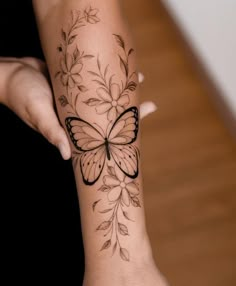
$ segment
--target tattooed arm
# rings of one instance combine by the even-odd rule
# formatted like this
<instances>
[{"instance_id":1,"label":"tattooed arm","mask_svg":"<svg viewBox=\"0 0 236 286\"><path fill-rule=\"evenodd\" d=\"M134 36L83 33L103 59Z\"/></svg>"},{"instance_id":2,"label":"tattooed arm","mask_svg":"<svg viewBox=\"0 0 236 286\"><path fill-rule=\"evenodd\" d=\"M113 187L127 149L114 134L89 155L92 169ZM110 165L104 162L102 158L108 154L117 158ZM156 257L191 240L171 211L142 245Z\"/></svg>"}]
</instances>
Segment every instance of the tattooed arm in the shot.
<instances>
[{"instance_id":1,"label":"tattooed arm","mask_svg":"<svg viewBox=\"0 0 236 286\"><path fill-rule=\"evenodd\" d=\"M51 87L48 81L48 75L45 63L38 59L37 58L27 57L20 58L0 57L0 103L6 106L14 112L29 126L43 135L47 140L58 148L64 160L71 158L71 152L69 142L65 132L58 121L53 102L53 96ZM155 105L151 102L143 102L140 107L140 112L142 118L155 110Z\"/></svg>"},{"instance_id":2,"label":"tattooed arm","mask_svg":"<svg viewBox=\"0 0 236 286\"><path fill-rule=\"evenodd\" d=\"M159 275L152 257L151 249L146 230L142 194L142 180L140 168L139 133L139 121L137 79L135 63L135 53L129 32L117 0L82 1L62 1L58 0L50 1L34 0L34 6L37 17L41 40L49 69L60 119L67 133L71 143L74 170L79 197L85 253L86 267L84 286L117 285L164 285Z\"/></svg>"}]
</instances>

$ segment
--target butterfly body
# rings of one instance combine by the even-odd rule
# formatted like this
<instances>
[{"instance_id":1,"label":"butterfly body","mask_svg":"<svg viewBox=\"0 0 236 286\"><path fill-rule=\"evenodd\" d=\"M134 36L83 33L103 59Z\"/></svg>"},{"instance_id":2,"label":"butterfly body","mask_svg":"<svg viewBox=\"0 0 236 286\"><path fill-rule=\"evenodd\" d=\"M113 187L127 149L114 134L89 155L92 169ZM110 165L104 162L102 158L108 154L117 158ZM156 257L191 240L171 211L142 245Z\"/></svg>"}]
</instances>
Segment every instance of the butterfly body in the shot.
<instances>
[{"instance_id":1,"label":"butterfly body","mask_svg":"<svg viewBox=\"0 0 236 286\"><path fill-rule=\"evenodd\" d=\"M138 132L138 109L135 107L131 107L123 112L112 125L106 137L102 132L86 121L80 118L74 117L70 117L66 118L65 123L69 134L75 148L79 151L80 157L80 167L84 183L88 185L93 185L99 178L103 170L106 160L111 161L112 159L124 174L131 178L136 178L138 175L138 169L139 153L137 147L132 144L136 139Z\"/></svg>"},{"instance_id":2,"label":"butterfly body","mask_svg":"<svg viewBox=\"0 0 236 286\"><path fill-rule=\"evenodd\" d=\"M107 158L110 162L111 157L109 149L109 142L107 138L105 138L105 142L104 142L106 150Z\"/></svg>"}]
</instances>

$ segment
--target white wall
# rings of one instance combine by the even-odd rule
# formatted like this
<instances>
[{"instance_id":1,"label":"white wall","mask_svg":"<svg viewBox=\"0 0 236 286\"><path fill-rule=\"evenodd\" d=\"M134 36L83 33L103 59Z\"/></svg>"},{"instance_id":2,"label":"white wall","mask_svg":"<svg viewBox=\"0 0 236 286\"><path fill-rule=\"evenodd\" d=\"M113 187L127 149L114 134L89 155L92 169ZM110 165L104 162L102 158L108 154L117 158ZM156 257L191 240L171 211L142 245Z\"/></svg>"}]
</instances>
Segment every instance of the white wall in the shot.
<instances>
[{"instance_id":1,"label":"white wall","mask_svg":"<svg viewBox=\"0 0 236 286\"><path fill-rule=\"evenodd\" d=\"M223 98L227 104L230 110L236 118L236 0L162 0L163 3L173 16L202 62L205 66L216 85L222 93Z\"/></svg>"}]
</instances>

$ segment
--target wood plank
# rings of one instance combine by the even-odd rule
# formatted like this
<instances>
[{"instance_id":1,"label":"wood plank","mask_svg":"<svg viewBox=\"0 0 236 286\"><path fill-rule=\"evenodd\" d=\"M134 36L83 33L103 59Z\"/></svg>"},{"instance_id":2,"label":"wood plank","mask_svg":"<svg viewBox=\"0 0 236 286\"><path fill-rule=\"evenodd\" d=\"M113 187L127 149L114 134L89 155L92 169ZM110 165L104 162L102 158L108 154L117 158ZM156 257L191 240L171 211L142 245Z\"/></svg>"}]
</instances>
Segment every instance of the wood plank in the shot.
<instances>
[{"instance_id":1,"label":"wood plank","mask_svg":"<svg viewBox=\"0 0 236 286\"><path fill-rule=\"evenodd\" d=\"M124 0L123 4L129 20L137 47L138 61L138 66L145 76L145 81L140 87L141 100L153 100L158 106L158 111L144 120L141 125L142 141L142 163L145 191L145 201L148 229L157 263L171 284L177 286L236 286L236 230L235 226L236 214L236 145L229 129L215 105L213 91L204 79L204 75L198 72L202 70L196 64L178 31L159 1L152 0L140 1Z\"/></svg>"}]
</instances>

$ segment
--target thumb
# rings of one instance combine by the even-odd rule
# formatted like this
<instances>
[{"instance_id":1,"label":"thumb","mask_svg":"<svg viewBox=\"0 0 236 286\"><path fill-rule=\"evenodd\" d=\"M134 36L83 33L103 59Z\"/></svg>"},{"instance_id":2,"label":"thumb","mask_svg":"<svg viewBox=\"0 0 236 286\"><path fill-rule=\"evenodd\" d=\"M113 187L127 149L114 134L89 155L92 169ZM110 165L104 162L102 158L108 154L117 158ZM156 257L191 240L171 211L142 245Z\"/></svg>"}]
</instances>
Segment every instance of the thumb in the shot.
<instances>
[{"instance_id":1,"label":"thumb","mask_svg":"<svg viewBox=\"0 0 236 286\"><path fill-rule=\"evenodd\" d=\"M61 126L58 127L62 130L60 132L58 129L58 143L53 144L59 149L59 150L63 159L66 160L70 159L71 157L71 153L70 144L69 144L67 136L64 130ZM60 133L62 134L59 134Z\"/></svg>"},{"instance_id":2,"label":"thumb","mask_svg":"<svg viewBox=\"0 0 236 286\"><path fill-rule=\"evenodd\" d=\"M52 118L50 123L47 128L46 126L44 131L43 129L42 132L42 133L47 140L52 144L58 148L60 152L63 159L66 160L67 160L71 158L71 151L69 142L65 131L61 125L60 126L59 122L56 117L54 121Z\"/></svg>"},{"instance_id":3,"label":"thumb","mask_svg":"<svg viewBox=\"0 0 236 286\"><path fill-rule=\"evenodd\" d=\"M36 125L38 131L52 144L58 148L64 160L67 160L71 158L71 150L68 138L65 131L61 125L60 124L56 114L52 106L48 104L45 104L40 108L38 104L38 108L37 115L38 120L35 125Z\"/></svg>"}]
</instances>

